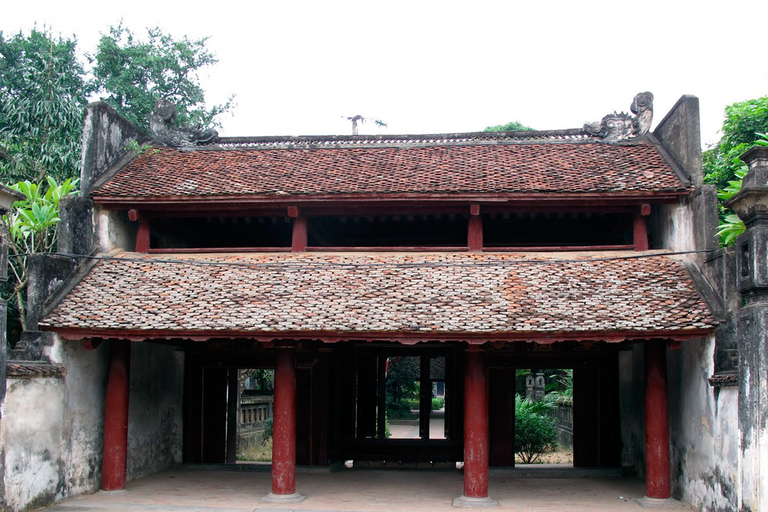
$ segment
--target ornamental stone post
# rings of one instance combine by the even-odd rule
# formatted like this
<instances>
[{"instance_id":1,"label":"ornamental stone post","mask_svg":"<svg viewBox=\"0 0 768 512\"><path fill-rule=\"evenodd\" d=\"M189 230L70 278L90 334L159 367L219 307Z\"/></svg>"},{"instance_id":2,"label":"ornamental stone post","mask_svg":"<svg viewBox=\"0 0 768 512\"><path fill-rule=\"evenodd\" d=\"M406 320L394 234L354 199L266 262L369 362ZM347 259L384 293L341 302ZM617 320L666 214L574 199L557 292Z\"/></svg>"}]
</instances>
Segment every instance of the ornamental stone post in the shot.
<instances>
[{"instance_id":1,"label":"ornamental stone post","mask_svg":"<svg viewBox=\"0 0 768 512\"><path fill-rule=\"evenodd\" d=\"M742 490L740 510L744 512L768 509L768 455L768 147L758 147L750 150L741 157L749 166L749 170L743 180L742 190L726 203L745 222L746 230L736 241L737 270L737 284L742 297L742 306L737 313L739 365L739 424L741 435L741 447L742 467L741 476Z\"/></svg>"}]
</instances>

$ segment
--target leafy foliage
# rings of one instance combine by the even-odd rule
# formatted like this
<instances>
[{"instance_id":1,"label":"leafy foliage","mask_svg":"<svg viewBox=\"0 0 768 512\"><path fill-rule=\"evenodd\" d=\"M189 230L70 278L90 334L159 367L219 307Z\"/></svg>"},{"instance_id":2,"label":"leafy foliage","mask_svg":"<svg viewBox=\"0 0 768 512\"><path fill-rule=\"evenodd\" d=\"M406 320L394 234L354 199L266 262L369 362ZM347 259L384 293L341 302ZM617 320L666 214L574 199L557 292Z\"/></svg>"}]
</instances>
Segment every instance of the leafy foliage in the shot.
<instances>
[{"instance_id":1,"label":"leafy foliage","mask_svg":"<svg viewBox=\"0 0 768 512\"><path fill-rule=\"evenodd\" d=\"M703 156L703 163L706 182L713 184L719 189L724 189L730 181L737 179L736 173L743 165L739 157L750 148L754 146L759 134L768 132L768 97L763 97L733 104L725 108L725 119L721 130L723 134L720 141L713 147L705 152Z\"/></svg>"},{"instance_id":2,"label":"leafy foliage","mask_svg":"<svg viewBox=\"0 0 768 512\"><path fill-rule=\"evenodd\" d=\"M740 190L742 178L747 172L746 166L740 159L741 155L753 146L768 144L765 135L768 130L768 97L759 98L733 104L725 108L725 119L721 130L723 135L718 143L703 153L703 165L706 183L714 184L719 189L718 196L720 200L720 225L718 231L723 246L731 245L744 230L743 222L722 204Z\"/></svg>"},{"instance_id":3,"label":"leafy foliage","mask_svg":"<svg viewBox=\"0 0 768 512\"><path fill-rule=\"evenodd\" d=\"M41 182L46 174L60 181L79 174L83 110L87 97L83 69L76 57L76 41L72 39L53 38L50 34L33 29L28 37L20 33L7 39L0 31L0 172L6 182L26 180Z\"/></svg>"},{"instance_id":4,"label":"leafy foliage","mask_svg":"<svg viewBox=\"0 0 768 512\"><path fill-rule=\"evenodd\" d=\"M535 463L542 454L552 451L556 447L557 436L554 418L546 415L545 411L552 407L552 403L548 401L533 402L516 394L515 399L515 452L525 464Z\"/></svg>"},{"instance_id":5,"label":"leafy foliage","mask_svg":"<svg viewBox=\"0 0 768 512\"><path fill-rule=\"evenodd\" d=\"M213 125L215 116L227 111L231 105L231 99L224 104L206 108L204 94L197 75L200 69L215 64L218 59L206 48L207 38L192 40L185 37L177 41L157 28L147 29L147 40L139 40L132 31L120 25L110 28L108 34L103 34L95 54L90 59L94 66L91 87L105 101L138 127L148 131L150 116L158 99L167 99L174 103L178 110L178 120L181 125L197 125L208 126Z\"/></svg>"},{"instance_id":6,"label":"leafy foliage","mask_svg":"<svg viewBox=\"0 0 768 512\"><path fill-rule=\"evenodd\" d=\"M410 417L410 409L414 402L418 405L418 400L420 369L420 357L392 357L389 361L386 383L386 405L388 417L395 419Z\"/></svg>"},{"instance_id":7,"label":"leafy foliage","mask_svg":"<svg viewBox=\"0 0 768 512\"><path fill-rule=\"evenodd\" d=\"M12 280L2 286L4 298L10 299L9 318L9 339L26 326L24 299L27 279L27 253L54 251L58 218L58 202L63 196L73 192L80 165L83 111L90 93L107 94L106 100L138 126L146 129L156 100L165 97L178 105L181 123L211 124L214 116L229 108L229 103L205 109L203 91L196 76L198 69L216 63L215 59L205 46L206 39L191 41L186 38L177 41L155 29L149 30L149 42L138 42L131 32L119 25L102 38L93 61L95 65L92 78L86 74L76 55L76 39L56 38L44 31L34 29L27 35L20 33L8 38L0 31L0 175L6 183L19 182L13 187L25 194L26 199L18 203L5 221L11 235L11 262ZM145 147L136 147L137 152L147 151Z\"/></svg>"},{"instance_id":8,"label":"leafy foliage","mask_svg":"<svg viewBox=\"0 0 768 512\"><path fill-rule=\"evenodd\" d=\"M29 254L55 251L59 219L59 205L62 198L76 192L77 180L67 179L60 183L48 175L43 186L28 180L12 185L12 188L24 194L24 199L14 203L12 211L3 216L3 221L10 236L8 242L11 257L9 263L12 279L11 289L6 289L6 298L17 313L21 329L26 329L25 304L25 292L28 278L27 265Z\"/></svg>"},{"instance_id":9,"label":"leafy foliage","mask_svg":"<svg viewBox=\"0 0 768 512\"><path fill-rule=\"evenodd\" d=\"M721 201L720 206L720 223L717 234L721 239L721 245L726 246L733 245L738 237L745 231L745 226L742 220L734 213L723 206L723 203L731 198L741 191L743 179L748 171L747 165L740 161L741 165L734 171L734 179L728 181L726 185L718 191L718 197ZM760 133L755 134L758 138L751 146L768 146L768 134Z\"/></svg>"},{"instance_id":10,"label":"leafy foliage","mask_svg":"<svg viewBox=\"0 0 768 512\"><path fill-rule=\"evenodd\" d=\"M520 123L516 121L513 121L506 124L486 127L483 131L486 132L492 132L515 131L530 131L534 129Z\"/></svg>"},{"instance_id":11,"label":"leafy foliage","mask_svg":"<svg viewBox=\"0 0 768 512\"><path fill-rule=\"evenodd\" d=\"M272 440L273 436L274 428L274 417L272 416L265 420L264 425L264 431L262 439L262 444L265 445Z\"/></svg>"}]
</instances>

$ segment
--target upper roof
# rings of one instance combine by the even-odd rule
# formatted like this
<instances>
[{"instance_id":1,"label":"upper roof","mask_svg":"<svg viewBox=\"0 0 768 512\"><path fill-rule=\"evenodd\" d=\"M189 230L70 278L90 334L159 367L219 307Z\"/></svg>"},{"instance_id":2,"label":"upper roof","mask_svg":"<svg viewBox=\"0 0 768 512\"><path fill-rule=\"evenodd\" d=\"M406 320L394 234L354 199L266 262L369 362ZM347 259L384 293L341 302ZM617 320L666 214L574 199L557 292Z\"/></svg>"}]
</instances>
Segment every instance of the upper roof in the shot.
<instances>
[{"instance_id":1,"label":"upper roof","mask_svg":"<svg viewBox=\"0 0 768 512\"><path fill-rule=\"evenodd\" d=\"M498 194L519 195L543 193L559 194L647 196L660 193L682 194L690 190L675 171L675 164L652 135L619 144L601 143L577 129L559 132L544 132L459 134L378 138L352 137L315 138L310 137L230 139L217 146L181 149L164 148L146 152L99 183L92 193L98 202L115 202L135 200L233 197L267 199L304 199L316 197L357 197L374 195L383 199L405 196L413 197L439 195L448 196Z\"/></svg>"},{"instance_id":2,"label":"upper roof","mask_svg":"<svg viewBox=\"0 0 768 512\"><path fill-rule=\"evenodd\" d=\"M716 322L682 263L665 254L589 253L529 253L524 255L495 253L263 253L162 256L125 253L98 262L40 323L43 328L79 337L88 336L143 338L200 338L240 336L262 339L290 336L330 340L379 338L395 340L477 339L483 342L493 339L621 339L649 337L692 337L712 330Z\"/></svg>"}]
</instances>

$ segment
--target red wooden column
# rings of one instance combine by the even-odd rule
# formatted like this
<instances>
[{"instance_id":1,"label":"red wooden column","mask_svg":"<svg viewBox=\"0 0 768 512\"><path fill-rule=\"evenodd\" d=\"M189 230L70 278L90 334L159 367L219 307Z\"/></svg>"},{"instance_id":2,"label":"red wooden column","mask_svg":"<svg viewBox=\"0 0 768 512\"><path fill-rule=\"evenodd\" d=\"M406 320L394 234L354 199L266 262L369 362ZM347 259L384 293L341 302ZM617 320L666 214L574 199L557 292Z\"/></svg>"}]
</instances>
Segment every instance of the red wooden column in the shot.
<instances>
[{"instance_id":1,"label":"red wooden column","mask_svg":"<svg viewBox=\"0 0 768 512\"><path fill-rule=\"evenodd\" d=\"M648 340L644 346L645 385L646 469L646 497L656 499L670 499L670 462L666 368L666 343L660 340Z\"/></svg>"},{"instance_id":2,"label":"red wooden column","mask_svg":"<svg viewBox=\"0 0 768 512\"><path fill-rule=\"evenodd\" d=\"M137 229L135 251L140 253L144 253L148 252L150 244L150 226L149 219L141 212L135 209L128 210L128 217L130 221L140 223Z\"/></svg>"},{"instance_id":3,"label":"red wooden column","mask_svg":"<svg viewBox=\"0 0 768 512\"><path fill-rule=\"evenodd\" d=\"M651 208L649 204L643 204L638 210L635 215L633 225L633 230L634 250L639 252L642 251L647 251L649 248L647 219L651 212Z\"/></svg>"},{"instance_id":4,"label":"red wooden column","mask_svg":"<svg viewBox=\"0 0 768 512\"><path fill-rule=\"evenodd\" d=\"M105 404L105 418L103 444L102 479L102 490L112 491L125 489L126 483L126 470L128 427L128 418L130 371L130 342L125 340L111 340L110 345L110 356Z\"/></svg>"},{"instance_id":5,"label":"red wooden column","mask_svg":"<svg viewBox=\"0 0 768 512\"><path fill-rule=\"evenodd\" d=\"M295 342L277 343L275 348L276 354L274 406L273 423L272 476L272 492L260 501L266 502L301 502L305 498L296 492L296 395Z\"/></svg>"},{"instance_id":6,"label":"red wooden column","mask_svg":"<svg viewBox=\"0 0 768 512\"><path fill-rule=\"evenodd\" d=\"M454 499L453 506L459 507L497 506L498 502L488 497L489 441L489 434L487 376L482 353L477 345L470 345L468 351L465 355L464 404L464 496Z\"/></svg>"},{"instance_id":7,"label":"red wooden column","mask_svg":"<svg viewBox=\"0 0 768 512\"><path fill-rule=\"evenodd\" d=\"M293 219L292 238L292 243L291 252L302 252L306 251L308 238L307 218L300 211L298 207L294 206L290 206L287 210L289 217Z\"/></svg>"},{"instance_id":8,"label":"red wooden column","mask_svg":"<svg viewBox=\"0 0 768 512\"><path fill-rule=\"evenodd\" d=\"M468 229L468 250L471 252L479 252L483 250L483 235L482 218L480 215L480 204L472 204L470 207L470 215Z\"/></svg>"}]
</instances>

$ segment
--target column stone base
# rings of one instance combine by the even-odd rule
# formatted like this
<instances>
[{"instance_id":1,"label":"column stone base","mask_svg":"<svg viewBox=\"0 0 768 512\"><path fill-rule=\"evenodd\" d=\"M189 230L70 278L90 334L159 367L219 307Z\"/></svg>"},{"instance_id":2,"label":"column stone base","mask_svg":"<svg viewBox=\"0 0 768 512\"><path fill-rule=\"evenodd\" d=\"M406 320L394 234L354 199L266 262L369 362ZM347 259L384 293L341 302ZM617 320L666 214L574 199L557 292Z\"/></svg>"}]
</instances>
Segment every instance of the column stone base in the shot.
<instances>
[{"instance_id":1,"label":"column stone base","mask_svg":"<svg viewBox=\"0 0 768 512\"><path fill-rule=\"evenodd\" d=\"M455 508L478 508L495 507L499 506L499 501L486 497L471 497L461 496L453 500L452 505Z\"/></svg>"},{"instance_id":2,"label":"column stone base","mask_svg":"<svg viewBox=\"0 0 768 512\"><path fill-rule=\"evenodd\" d=\"M649 509L662 508L666 509L671 508L678 508L682 509L687 507L683 503L675 499L671 498L662 499L658 498L651 498L646 496L646 497L636 499L635 501L643 508Z\"/></svg>"},{"instance_id":3,"label":"column stone base","mask_svg":"<svg viewBox=\"0 0 768 512\"><path fill-rule=\"evenodd\" d=\"M264 503L300 503L306 499L306 497L300 494L295 492L290 494L276 494L271 492L259 500L259 502Z\"/></svg>"}]
</instances>

